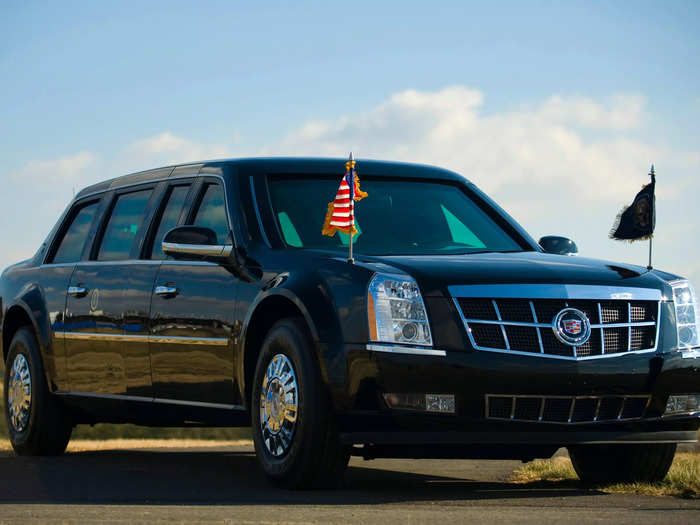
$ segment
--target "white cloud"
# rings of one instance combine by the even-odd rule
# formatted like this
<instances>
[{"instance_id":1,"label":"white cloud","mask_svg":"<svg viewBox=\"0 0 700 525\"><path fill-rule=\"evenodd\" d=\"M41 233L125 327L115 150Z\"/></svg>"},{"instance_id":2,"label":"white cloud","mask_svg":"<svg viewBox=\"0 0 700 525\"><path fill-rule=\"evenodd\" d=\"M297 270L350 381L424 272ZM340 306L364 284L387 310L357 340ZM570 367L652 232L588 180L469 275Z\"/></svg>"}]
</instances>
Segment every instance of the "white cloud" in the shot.
<instances>
[{"instance_id":1,"label":"white cloud","mask_svg":"<svg viewBox=\"0 0 700 525\"><path fill-rule=\"evenodd\" d=\"M21 169L11 174L10 177L16 181L24 181L32 184L43 185L49 184L53 185L66 184L72 184L80 181L88 169L96 163L96 157L90 152L83 151L76 154L49 160L35 160L27 162Z\"/></svg>"},{"instance_id":2,"label":"white cloud","mask_svg":"<svg viewBox=\"0 0 700 525\"><path fill-rule=\"evenodd\" d=\"M125 172L147 169L170 164L225 157L231 155L231 147L224 144L202 144L184 137L177 136L168 131L153 136L138 140L129 146L120 156L118 164L125 167Z\"/></svg>"},{"instance_id":3,"label":"white cloud","mask_svg":"<svg viewBox=\"0 0 700 525\"><path fill-rule=\"evenodd\" d=\"M697 175L700 164L700 154L666 148L657 143L637 139L635 131L648 120L644 97L637 94L617 94L602 100L579 96L552 96L537 105L487 115L482 111L484 96L479 91L459 85L432 92L406 91L392 95L386 101L355 115L341 116L334 120L308 122L290 133L275 147L266 148L268 152L302 155L322 155L341 156L351 149L361 157L423 162L449 168L465 175L500 202L535 236L558 232L574 237L587 255L644 264L646 260L646 243L617 243L607 239L607 234L620 207L629 202L642 184L646 183L649 164L655 162L659 171L656 262L669 270L688 274L700 284L700 271L693 261L700 259L700 251L694 241L700 234L694 206L700 187Z\"/></svg>"},{"instance_id":4,"label":"white cloud","mask_svg":"<svg viewBox=\"0 0 700 525\"><path fill-rule=\"evenodd\" d=\"M632 94L618 94L603 102L597 101L589 97L577 96L564 96L556 95L549 98L540 106L536 112L539 116L551 122L558 122L571 124L582 127L612 130L628 130L640 125L644 119L644 108L646 101L643 96Z\"/></svg>"}]
</instances>

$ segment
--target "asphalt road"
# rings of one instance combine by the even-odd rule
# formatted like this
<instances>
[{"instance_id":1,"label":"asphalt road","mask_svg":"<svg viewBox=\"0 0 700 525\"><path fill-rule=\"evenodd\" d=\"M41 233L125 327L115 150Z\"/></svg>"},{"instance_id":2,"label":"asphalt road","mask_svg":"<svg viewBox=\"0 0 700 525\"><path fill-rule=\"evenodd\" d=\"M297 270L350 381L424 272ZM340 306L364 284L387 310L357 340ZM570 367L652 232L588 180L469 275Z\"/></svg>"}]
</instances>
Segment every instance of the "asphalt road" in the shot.
<instances>
[{"instance_id":1,"label":"asphalt road","mask_svg":"<svg viewBox=\"0 0 700 525\"><path fill-rule=\"evenodd\" d=\"M0 523L23 523L110 522L114 523L203 521L225 523L358 523L509 523L572 523L591 522L636 523L700 523L700 501L671 498L603 494L585 490L575 484L567 483L536 487L511 484L505 480L520 463L511 461L377 460L368 462L352 458L343 490L314 492L290 492L274 488L264 478L249 447L232 449L130 450L73 453L59 458L19 458L6 454L0 456Z\"/></svg>"}]
</instances>

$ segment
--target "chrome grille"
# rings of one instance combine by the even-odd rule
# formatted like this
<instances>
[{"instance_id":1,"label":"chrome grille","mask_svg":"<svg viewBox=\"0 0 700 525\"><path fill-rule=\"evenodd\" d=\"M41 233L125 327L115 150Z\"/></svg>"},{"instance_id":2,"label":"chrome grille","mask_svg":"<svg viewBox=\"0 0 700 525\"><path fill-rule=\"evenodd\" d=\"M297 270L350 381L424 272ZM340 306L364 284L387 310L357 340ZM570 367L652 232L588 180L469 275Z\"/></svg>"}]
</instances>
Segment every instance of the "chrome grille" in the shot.
<instances>
[{"instance_id":1,"label":"chrome grille","mask_svg":"<svg viewBox=\"0 0 700 525\"><path fill-rule=\"evenodd\" d=\"M650 352L656 349L658 339L657 326L660 310L661 293L652 289L624 289L609 287L590 287L575 285L476 285L449 287L473 347L478 350L575 360L600 358L632 352ZM554 334L553 319L563 308L574 308L584 313L591 323L591 337L583 344L573 347L560 341ZM547 295L526 297L527 293L547 291Z\"/></svg>"},{"instance_id":2,"label":"chrome grille","mask_svg":"<svg viewBox=\"0 0 700 525\"><path fill-rule=\"evenodd\" d=\"M651 397L647 395L617 396L564 396L487 394L485 398L485 411L487 419L514 421L555 423L569 424L637 420L643 418Z\"/></svg>"}]
</instances>

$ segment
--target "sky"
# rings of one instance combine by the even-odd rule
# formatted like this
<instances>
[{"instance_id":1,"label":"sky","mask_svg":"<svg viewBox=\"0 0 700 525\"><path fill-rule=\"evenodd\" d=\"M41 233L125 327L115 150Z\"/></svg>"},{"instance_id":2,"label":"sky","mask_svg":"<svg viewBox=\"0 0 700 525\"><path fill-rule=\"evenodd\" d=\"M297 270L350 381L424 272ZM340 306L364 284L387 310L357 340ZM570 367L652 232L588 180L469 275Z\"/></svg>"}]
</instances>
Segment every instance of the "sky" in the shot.
<instances>
[{"instance_id":1,"label":"sky","mask_svg":"<svg viewBox=\"0 0 700 525\"><path fill-rule=\"evenodd\" d=\"M584 256L647 265L648 242L628 243L610 240L607 235L618 212L648 180L650 163L657 170L657 227L654 242L654 266L700 282L700 221L696 204L700 189L700 1L570 2L262 2L61 2L3 1L0 25L0 268L32 255L76 190L103 179L175 162L239 156L301 155L345 157L351 149L359 160L373 158L433 164L460 172L492 196L534 236L558 234L573 238Z\"/></svg>"}]
</instances>

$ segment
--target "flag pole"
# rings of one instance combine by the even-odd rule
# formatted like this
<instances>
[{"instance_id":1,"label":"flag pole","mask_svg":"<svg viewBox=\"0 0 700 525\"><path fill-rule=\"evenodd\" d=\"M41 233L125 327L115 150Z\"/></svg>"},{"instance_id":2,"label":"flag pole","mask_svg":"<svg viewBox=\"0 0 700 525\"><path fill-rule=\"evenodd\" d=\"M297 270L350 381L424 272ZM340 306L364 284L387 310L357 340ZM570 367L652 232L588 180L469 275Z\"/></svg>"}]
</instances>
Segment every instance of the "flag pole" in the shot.
<instances>
[{"instance_id":1,"label":"flag pole","mask_svg":"<svg viewBox=\"0 0 700 525\"><path fill-rule=\"evenodd\" d=\"M653 269L652 260L653 232L654 225L652 226L652 233L649 238L649 254L647 270L650 271ZM655 171L654 166L652 163L649 174L653 183L655 183ZM654 221L655 213L655 202L652 203L653 209L652 221Z\"/></svg>"},{"instance_id":2,"label":"flag pole","mask_svg":"<svg viewBox=\"0 0 700 525\"><path fill-rule=\"evenodd\" d=\"M354 223L354 212L353 217L352 224L350 225L349 242L349 252L348 263L354 264L353 251L353 245ZM355 188L354 175L349 184L350 188L351 209L354 208L354 192ZM353 165L354 159L353 154L351 151L349 155L350 169L350 173L354 174L354 169Z\"/></svg>"}]
</instances>

